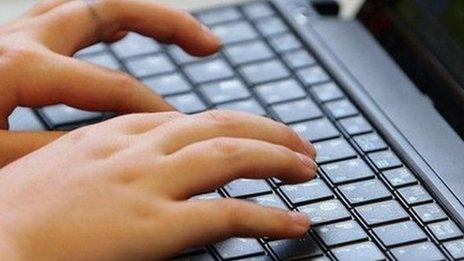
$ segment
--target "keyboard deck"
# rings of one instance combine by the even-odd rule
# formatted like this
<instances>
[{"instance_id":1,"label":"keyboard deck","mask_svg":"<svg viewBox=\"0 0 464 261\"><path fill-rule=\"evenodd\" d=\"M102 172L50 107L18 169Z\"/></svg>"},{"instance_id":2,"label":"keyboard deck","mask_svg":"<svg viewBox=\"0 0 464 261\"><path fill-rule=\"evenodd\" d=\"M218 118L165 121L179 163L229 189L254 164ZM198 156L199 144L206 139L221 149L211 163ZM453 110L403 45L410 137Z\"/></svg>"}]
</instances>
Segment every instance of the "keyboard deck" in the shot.
<instances>
[{"instance_id":1,"label":"keyboard deck","mask_svg":"<svg viewBox=\"0 0 464 261\"><path fill-rule=\"evenodd\" d=\"M290 259L319 260L439 260L464 258L464 244L463 233L444 210L433 198L420 180L403 162L328 73L288 25L271 3L261 1L237 6L231 6L195 13L197 17L214 31L224 41L224 47L220 54L201 59L190 56L177 47L160 45L151 39L132 33L122 41L111 45L99 44L78 52L75 57L103 66L128 72L151 88L180 110L189 114L215 108L243 111L273 118L290 126L313 143L318 151L317 161L320 166L318 179L298 185L287 185L276 179L264 180L237 180L216 191L195 197L195 201L231 197L253 201L259 204L307 213L311 220L312 228L305 237L297 240L281 240L233 238L217 244L187 251L180 256L178 260L286 260ZM36 110L35 119L30 118L25 127L40 128L41 123L46 129L67 130L106 119L112 115L73 109L62 104Z\"/></svg>"}]
</instances>

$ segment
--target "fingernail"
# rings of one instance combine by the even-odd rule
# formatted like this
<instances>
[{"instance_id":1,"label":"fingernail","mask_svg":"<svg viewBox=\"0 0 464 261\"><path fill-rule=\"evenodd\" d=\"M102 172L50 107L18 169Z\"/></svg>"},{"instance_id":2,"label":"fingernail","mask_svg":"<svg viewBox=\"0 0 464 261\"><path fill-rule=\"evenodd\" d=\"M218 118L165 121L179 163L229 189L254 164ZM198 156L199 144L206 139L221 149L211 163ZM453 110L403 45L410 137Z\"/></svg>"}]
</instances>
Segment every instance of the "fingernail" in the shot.
<instances>
[{"instance_id":1,"label":"fingernail","mask_svg":"<svg viewBox=\"0 0 464 261\"><path fill-rule=\"evenodd\" d=\"M303 213L292 211L293 212L288 212L289 215L292 219L295 226L296 227L300 227L303 229L307 230L309 227L309 221L307 215Z\"/></svg>"},{"instance_id":2,"label":"fingernail","mask_svg":"<svg viewBox=\"0 0 464 261\"><path fill-rule=\"evenodd\" d=\"M210 30L207 26L203 25L202 24L203 33L206 38L209 38L207 39L212 41L219 42L220 42L220 40L216 35L215 33Z\"/></svg>"},{"instance_id":3,"label":"fingernail","mask_svg":"<svg viewBox=\"0 0 464 261\"><path fill-rule=\"evenodd\" d=\"M316 171L318 167L314 160L313 160L307 156L299 153L297 153L302 163L308 168L311 173L311 174L315 176Z\"/></svg>"}]
</instances>

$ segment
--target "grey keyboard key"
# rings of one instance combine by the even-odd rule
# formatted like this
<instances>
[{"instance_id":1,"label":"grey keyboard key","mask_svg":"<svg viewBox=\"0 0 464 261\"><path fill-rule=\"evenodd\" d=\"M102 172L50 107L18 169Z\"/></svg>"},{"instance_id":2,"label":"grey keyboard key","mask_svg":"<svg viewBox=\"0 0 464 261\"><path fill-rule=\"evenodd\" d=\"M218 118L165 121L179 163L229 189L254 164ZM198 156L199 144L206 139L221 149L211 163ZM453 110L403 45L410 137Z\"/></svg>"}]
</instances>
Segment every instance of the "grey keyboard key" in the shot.
<instances>
[{"instance_id":1,"label":"grey keyboard key","mask_svg":"<svg viewBox=\"0 0 464 261\"><path fill-rule=\"evenodd\" d=\"M267 104L271 104L306 97L306 93L300 85L299 83L292 79L269 83L255 87L257 93Z\"/></svg>"},{"instance_id":2,"label":"grey keyboard key","mask_svg":"<svg viewBox=\"0 0 464 261\"><path fill-rule=\"evenodd\" d=\"M237 22L233 23L223 24L212 27L212 31L222 40L224 44L229 44L255 39L258 37L258 34L250 24L244 21L240 21L242 22Z\"/></svg>"},{"instance_id":3,"label":"grey keyboard key","mask_svg":"<svg viewBox=\"0 0 464 261\"><path fill-rule=\"evenodd\" d=\"M345 99L341 99L343 100L339 100L326 103L326 106L330 113L337 119L339 119L358 115L359 113L355 106L349 101Z\"/></svg>"},{"instance_id":4,"label":"grey keyboard key","mask_svg":"<svg viewBox=\"0 0 464 261\"><path fill-rule=\"evenodd\" d=\"M256 25L261 34L265 36L269 36L277 34L284 33L288 31L287 27L281 19L277 17L271 17L267 18L261 19L256 22Z\"/></svg>"},{"instance_id":5,"label":"grey keyboard key","mask_svg":"<svg viewBox=\"0 0 464 261\"><path fill-rule=\"evenodd\" d=\"M206 253L206 249L202 247L192 247L194 248L190 248L183 251L174 259L177 260L183 260L180 258L187 258L186 260L190 260L188 258L193 258L195 261L195 257Z\"/></svg>"},{"instance_id":6,"label":"grey keyboard key","mask_svg":"<svg viewBox=\"0 0 464 261\"><path fill-rule=\"evenodd\" d=\"M246 15L250 18L254 20L266 17L272 16L276 13L275 12L271 6L267 3L261 2L254 2L243 6L243 10Z\"/></svg>"},{"instance_id":7,"label":"grey keyboard key","mask_svg":"<svg viewBox=\"0 0 464 261\"><path fill-rule=\"evenodd\" d=\"M245 63L254 62L267 59L274 57L272 50L263 41L259 40L260 41L255 41L242 43L230 46L225 48L224 52L233 64L237 65Z\"/></svg>"},{"instance_id":8,"label":"grey keyboard key","mask_svg":"<svg viewBox=\"0 0 464 261\"><path fill-rule=\"evenodd\" d=\"M277 80L289 77L290 75L289 71L285 67L279 60L271 60L269 61L261 62L243 66L239 70L243 76L251 85L255 85L266 82L271 81Z\"/></svg>"},{"instance_id":9,"label":"grey keyboard key","mask_svg":"<svg viewBox=\"0 0 464 261\"><path fill-rule=\"evenodd\" d=\"M74 108L64 105L54 105L52 106L48 106L40 109L41 114L46 118L51 125L52 128L59 126L77 123L82 122L96 121L102 119L103 113L85 111Z\"/></svg>"},{"instance_id":10,"label":"grey keyboard key","mask_svg":"<svg viewBox=\"0 0 464 261\"><path fill-rule=\"evenodd\" d=\"M316 203L300 207L299 208L300 211L307 214L310 220L312 225L315 226L347 219L348 219L352 216L350 214L343 204L337 199L332 199L334 200L329 200Z\"/></svg>"},{"instance_id":11,"label":"grey keyboard key","mask_svg":"<svg viewBox=\"0 0 464 261\"><path fill-rule=\"evenodd\" d=\"M417 261L426 260L445 260L446 258L441 252L436 245L430 242L424 242L422 243L416 244L408 246L401 247L391 250L392 253L396 260L401 261L406 261L419 260Z\"/></svg>"},{"instance_id":12,"label":"grey keyboard key","mask_svg":"<svg viewBox=\"0 0 464 261\"><path fill-rule=\"evenodd\" d=\"M84 56L106 51L106 45L102 43L98 43L98 44L93 45L86 48L82 49L76 53L75 54L76 57Z\"/></svg>"},{"instance_id":13,"label":"grey keyboard key","mask_svg":"<svg viewBox=\"0 0 464 261\"><path fill-rule=\"evenodd\" d=\"M323 119L318 119L299 123L291 125L291 126L300 136L305 138L312 142L339 137L340 133L328 119L322 118Z\"/></svg>"},{"instance_id":14,"label":"grey keyboard key","mask_svg":"<svg viewBox=\"0 0 464 261\"><path fill-rule=\"evenodd\" d=\"M222 103L250 97L251 95L248 89L244 85L241 81L234 79L230 80L226 80L224 81L211 83L200 86L200 89L204 95L208 98L208 100L214 104Z\"/></svg>"},{"instance_id":15,"label":"grey keyboard key","mask_svg":"<svg viewBox=\"0 0 464 261\"><path fill-rule=\"evenodd\" d=\"M298 70L297 74L301 81L307 86L309 86L329 81L330 79L329 75L319 66L311 66L311 67Z\"/></svg>"},{"instance_id":16,"label":"grey keyboard key","mask_svg":"<svg viewBox=\"0 0 464 261\"><path fill-rule=\"evenodd\" d=\"M44 125L38 117L37 117L32 109L23 107L17 107L11 114L8 118L9 124L9 131L41 131L46 129Z\"/></svg>"},{"instance_id":17,"label":"grey keyboard key","mask_svg":"<svg viewBox=\"0 0 464 261\"><path fill-rule=\"evenodd\" d=\"M309 54L307 50L301 49L302 50L298 50L290 52L284 54L283 57L285 61L290 68L295 69L312 65L316 63L316 61L314 57L310 54Z\"/></svg>"},{"instance_id":18,"label":"grey keyboard key","mask_svg":"<svg viewBox=\"0 0 464 261\"><path fill-rule=\"evenodd\" d=\"M377 179L372 179L374 180L370 180L358 182L340 186L338 188L348 202L353 205L358 204L363 204L374 201L389 199L392 197L391 193L381 181Z\"/></svg>"},{"instance_id":19,"label":"grey keyboard key","mask_svg":"<svg viewBox=\"0 0 464 261\"><path fill-rule=\"evenodd\" d=\"M201 112L207 109L206 105L204 104L196 94L192 93L186 93L188 94L184 94L166 97L166 101L169 103L180 111L184 113L188 113L188 114Z\"/></svg>"},{"instance_id":20,"label":"grey keyboard key","mask_svg":"<svg viewBox=\"0 0 464 261\"><path fill-rule=\"evenodd\" d=\"M175 70L173 63L163 54L157 55L152 55L135 58L130 59L125 62L127 68L131 74L139 78L145 77L153 75L171 72Z\"/></svg>"},{"instance_id":21,"label":"grey keyboard key","mask_svg":"<svg viewBox=\"0 0 464 261\"><path fill-rule=\"evenodd\" d=\"M177 46L172 46L168 48L169 55L170 53L172 57L176 63L181 65L201 60L203 58L193 56L185 52L184 50Z\"/></svg>"},{"instance_id":22,"label":"grey keyboard key","mask_svg":"<svg viewBox=\"0 0 464 261\"><path fill-rule=\"evenodd\" d=\"M435 203L430 203L430 204L415 206L417 207L413 207L413 211L414 211L421 221L423 223L427 223L439 221L447 219L447 215L446 214L442 209L442 208Z\"/></svg>"},{"instance_id":23,"label":"grey keyboard key","mask_svg":"<svg viewBox=\"0 0 464 261\"><path fill-rule=\"evenodd\" d=\"M284 195L287 197L291 204L295 205L299 205L329 199L334 197L332 190L328 187L322 179L316 179L311 181L300 184L292 185L285 185L280 188Z\"/></svg>"},{"instance_id":24,"label":"grey keyboard key","mask_svg":"<svg viewBox=\"0 0 464 261\"><path fill-rule=\"evenodd\" d=\"M320 164L352 158L358 155L348 142L343 138L338 138L336 139L319 142L313 144L317 152L316 162Z\"/></svg>"},{"instance_id":25,"label":"grey keyboard key","mask_svg":"<svg viewBox=\"0 0 464 261\"><path fill-rule=\"evenodd\" d=\"M279 208L285 210L289 210L287 206L278 195L274 194L267 194L269 195L264 195L250 198L246 199L254 203L267 207Z\"/></svg>"},{"instance_id":26,"label":"grey keyboard key","mask_svg":"<svg viewBox=\"0 0 464 261\"><path fill-rule=\"evenodd\" d=\"M209 60L187 65L184 70L188 77L195 83L201 83L229 78L235 75L233 71L232 71L231 67L222 60L218 59L212 59L214 60Z\"/></svg>"},{"instance_id":27,"label":"grey keyboard key","mask_svg":"<svg viewBox=\"0 0 464 261\"><path fill-rule=\"evenodd\" d=\"M234 102L222 104L217 106L218 109L223 109L237 111L253 114L262 116L266 115L266 111L264 109L257 101L253 99L249 99L249 100Z\"/></svg>"},{"instance_id":28,"label":"grey keyboard key","mask_svg":"<svg viewBox=\"0 0 464 261\"><path fill-rule=\"evenodd\" d=\"M329 82L327 83L320 84L310 87L310 91L316 98L322 102L326 102L344 98L345 96L341 89L333 82Z\"/></svg>"},{"instance_id":29,"label":"grey keyboard key","mask_svg":"<svg viewBox=\"0 0 464 261\"><path fill-rule=\"evenodd\" d=\"M352 136L355 135L367 133L373 131L373 129L369 122L362 116L356 116L354 117L346 118L339 121L342 126L348 134Z\"/></svg>"},{"instance_id":30,"label":"grey keyboard key","mask_svg":"<svg viewBox=\"0 0 464 261\"><path fill-rule=\"evenodd\" d=\"M111 48L119 59L124 59L129 58L135 56L148 54L153 53L160 51L160 47L158 43L156 43L153 39L134 33L129 33L125 38L111 45Z\"/></svg>"},{"instance_id":31,"label":"grey keyboard key","mask_svg":"<svg viewBox=\"0 0 464 261\"><path fill-rule=\"evenodd\" d=\"M389 183L392 186L396 188L398 187L415 184L417 183L417 179L414 176L407 168L404 167L383 171L382 174Z\"/></svg>"},{"instance_id":32,"label":"grey keyboard key","mask_svg":"<svg viewBox=\"0 0 464 261\"><path fill-rule=\"evenodd\" d=\"M324 116L320 110L317 106L312 100L308 99L305 99L286 103L272 106L273 110L281 121L287 124L290 123L308 120L318 118Z\"/></svg>"},{"instance_id":33,"label":"grey keyboard key","mask_svg":"<svg viewBox=\"0 0 464 261\"><path fill-rule=\"evenodd\" d=\"M356 143L364 153L374 152L375 151L384 150L388 148L387 144L384 141L377 133L370 133L368 134L360 135L353 138Z\"/></svg>"},{"instance_id":34,"label":"grey keyboard key","mask_svg":"<svg viewBox=\"0 0 464 261\"><path fill-rule=\"evenodd\" d=\"M216 260L211 254L207 253L201 253L203 254L198 254L194 255L181 257L174 259L174 261L214 261Z\"/></svg>"},{"instance_id":35,"label":"grey keyboard key","mask_svg":"<svg viewBox=\"0 0 464 261\"><path fill-rule=\"evenodd\" d=\"M350 221L343 222L321 226L314 229L316 233L322 240L326 246L331 247L338 246L336 245L351 243L359 241L363 241L368 239L368 235L359 224L355 221L350 220Z\"/></svg>"},{"instance_id":36,"label":"grey keyboard key","mask_svg":"<svg viewBox=\"0 0 464 261\"><path fill-rule=\"evenodd\" d=\"M443 245L448 253L450 254L453 259L460 259L464 258L464 239L459 239L461 240L457 240L444 243Z\"/></svg>"},{"instance_id":37,"label":"grey keyboard key","mask_svg":"<svg viewBox=\"0 0 464 261\"><path fill-rule=\"evenodd\" d=\"M90 55L88 56L80 57L81 60L97 65L111 69L115 70L119 70L120 66L118 62L111 54L107 52L102 52L104 53L99 53Z\"/></svg>"},{"instance_id":38,"label":"grey keyboard key","mask_svg":"<svg viewBox=\"0 0 464 261\"><path fill-rule=\"evenodd\" d=\"M293 50L300 49L302 46L300 42L294 35L290 34L283 34L285 35L281 35L275 36L270 39L270 43L276 52L281 53L288 52Z\"/></svg>"},{"instance_id":39,"label":"grey keyboard key","mask_svg":"<svg viewBox=\"0 0 464 261\"><path fill-rule=\"evenodd\" d=\"M276 256L281 260L293 260L306 259L313 257L320 256L323 254L322 251L314 239L310 235L306 235L302 238L298 239L286 239L274 241L268 243L269 247Z\"/></svg>"},{"instance_id":40,"label":"grey keyboard key","mask_svg":"<svg viewBox=\"0 0 464 261\"><path fill-rule=\"evenodd\" d=\"M382 170L393 168L401 167L402 163L400 159L391 151L380 151L382 152L377 152L369 154L368 156L373 163L377 168L377 169Z\"/></svg>"},{"instance_id":41,"label":"grey keyboard key","mask_svg":"<svg viewBox=\"0 0 464 261\"><path fill-rule=\"evenodd\" d=\"M152 77L143 79L142 82L158 94L162 96L170 95L190 91L192 87L182 75L178 73L174 73L170 74Z\"/></svg>"},{"instance_id":42,"label":"grey keyboard key","mask_svg":"<svg viewBox=\"0 0 464 261\"><path fill-rule=\"evenodd\" d=\"M241 258L253 255L264 254L264 249L256 239L242 238L232 238L225 241L215 244L214 247L221 258L228 260L231 259Z\"/></svg>"},{"instance_id":43,"label":"grey keyboard key","mask_svg":"<svg viewBox=\"0 0 464 261\"><path fill-rule=\"evenodd\" d=\"M389 247L399 246L398 245L426 240L427 238L426 234L422 230L415 222L411 221L404 222L377 227L373 229L374 234L380 239L384 246Z\"/></svg>"},{"instance_id":44,"label":"grey keyboard key","mask_svg":"<svg viewBox=\"0 0 464 261\"><path fill-rule=\"evenodd\" d=\"M243 197L261 194L270 193L272 192L271 188L268 183L264 180L241 179L238 179L227 184L224 188L228 194L232 197Z\"/></svg>"},{"instance_id":45,"label":"grey keyboard key","mask_svg":"<svg viewBox=\"0 0 464 261\"><path fill-rule=\"evenodd\" d=\"M200 21L206 25L210 26L219 23L228 22L238 20L242 18L242 14L235 8L231 7L224 7L226 8L221 8L204 11L197 13L197 17Z\"/></svg>"},{"instance_id":46,"label":"grey keyboard key","mask_svg":"<svg viewBox=\"0 0 464 261\"><path fill-rule=\"evenodd\" d=\"M401 197L408 205L412 205L425 203L430 202L433 200L429 193L425 190L425 188L420 185L413 185L415 186L410 186L398 189L398 192Z\"/></svg>"},{"instance_id":47,"label":"grey keyboard key","mask_svg":"<svg viewBox=\"0 0 464 261\"><path fill-rule=\"evenodd\" d=\"M325 174L333 184L341 184L374 177L374 173L370 167L361 159L358 158L356 159L347 160L333 163L322 166L322 168Z\"/></svg>"},{"instance_id":48,"label":"grey keyboard key","mask_svg":"<svg viewBox=\"0 0 464 261\"><path fill-rule=\"evenodd\" d=\"M270 255L266 253L267 254L256 256L246 258L242 258L239 260L248 261L274 261L274 260Z\"/></svg>"},{"instance_id":49,"label":"grey keyboard key","mask_svg":"<svg viewBox=\"0 0 464 261\"><path fill-rule=\"evenodd\" d=\"M383 224L388 222L399 221L404 220L409 218L408 214L401 206L398 202L392 200L388 201L361 206L355 208L358 213L361 217L364 222L369 226L373 226Z\"/></svg>"},{"instance_id":50,"label":"grey keyboard key","mask_svg":"<svg viewBox=\"0 0 464 261\"><path fill-rule=\"evenodd\" d=\"M428 225L428 227L436 239L440 241L444 241L459 238L463 236L463 234L459 227L452 221L448 220Z\"/></svg>"},{"instance_id":51,"label":"grey keyboard key","mask_svg":"<svg viewBox=\"0 0 464 261\"><path fill-rule=\"evenodd\" d=\"M351 245L334 249L333 252L338 261L352 261L354 260L359 261L387 260L387 259L377 246L372 242L365 242L362 243Z\"/></svg>"}]
</instances>

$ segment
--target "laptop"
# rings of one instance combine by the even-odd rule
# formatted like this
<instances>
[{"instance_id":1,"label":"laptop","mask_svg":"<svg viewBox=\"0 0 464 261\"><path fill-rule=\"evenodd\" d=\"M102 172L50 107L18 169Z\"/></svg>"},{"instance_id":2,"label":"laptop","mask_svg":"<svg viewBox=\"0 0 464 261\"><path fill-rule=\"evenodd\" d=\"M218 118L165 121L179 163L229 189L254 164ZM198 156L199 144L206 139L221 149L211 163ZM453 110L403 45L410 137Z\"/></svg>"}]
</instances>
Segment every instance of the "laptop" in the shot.
<instances>
[{"instance_id":1,"label":"laptop","mask_svg":"<svg viewBox=\"0 0 464 261\"><path fill-rule=\"evenodd\" d=\"M160 45L151 39L134 34L113 45L98 44L76 53L77 58L132 74L184 113L196 113L215 108L243 111L273 118L290 126L313 143L318 151L317 161L320 166L318 178L304 184L288 185L276 179L262 180L237 180L216 191L197 196L193 200L206 200L228 197L240 198L268 206L308 213L313 228L301 239L233 238L216 244L188 250L179 256L178 260L453 260L464 259L464 131L464 2L457 0L367 0L357 20L345 21L330 15L337 9L329 2L301 0L262 0L222 6L196 12L196 16L215 31L224 42L224 47L219 54L202 59L189 56L177 47ZM61 104L37 109L18 109L10 119L12 130L68 130L107 119L113 115L77 110Z\"/></svg>"}]
</instances>

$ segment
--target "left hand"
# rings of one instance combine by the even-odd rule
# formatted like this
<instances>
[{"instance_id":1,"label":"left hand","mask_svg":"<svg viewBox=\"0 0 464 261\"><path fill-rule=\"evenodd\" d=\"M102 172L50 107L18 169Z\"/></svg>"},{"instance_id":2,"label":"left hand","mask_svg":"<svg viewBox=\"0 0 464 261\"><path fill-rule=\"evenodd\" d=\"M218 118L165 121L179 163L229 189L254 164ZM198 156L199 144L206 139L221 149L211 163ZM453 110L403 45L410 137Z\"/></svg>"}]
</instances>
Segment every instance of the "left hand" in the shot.
<instances>
[{"instance_id":1,"label":"left hand","mask_svg":"<svg viewBox=\"0 0 464 261\"><path fill-rule=\"evenodd\" d=\"M5 131L8 127L8 116L17 106L38 107L61 103L85 110L100 111L111 111L119 113L146 112L156 112L174 110L161 97L129 75L90 64L70 57L79 50L100 41L114 41L124 37L127 31L135 31L164 43L177 44L192 55L203 56L216 52L220 46L220 41L187 12L172 9L148 0L93 0L94 15L85 0L46 0L40 2L22 18L0 27L0 130L0 167L58 138L62 133L16 133Z\"/></svg>"}]
</instances>

